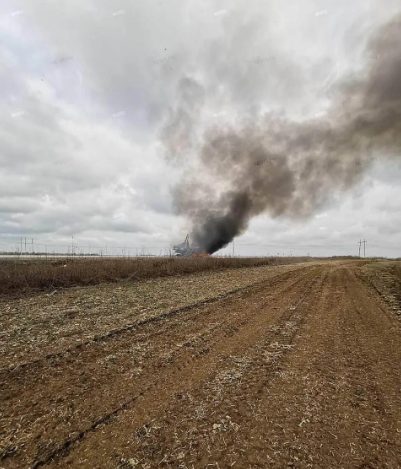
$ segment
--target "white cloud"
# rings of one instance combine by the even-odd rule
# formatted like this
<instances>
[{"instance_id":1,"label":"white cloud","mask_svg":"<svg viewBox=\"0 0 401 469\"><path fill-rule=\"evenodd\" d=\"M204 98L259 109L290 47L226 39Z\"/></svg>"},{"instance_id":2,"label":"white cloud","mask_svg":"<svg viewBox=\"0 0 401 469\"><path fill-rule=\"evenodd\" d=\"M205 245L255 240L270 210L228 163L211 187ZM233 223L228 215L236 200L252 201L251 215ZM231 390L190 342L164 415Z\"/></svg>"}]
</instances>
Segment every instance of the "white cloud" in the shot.
<instances>
[{"instance_id":1,"label":"white cloud","mask_svg":"<svg viewBox=\"0 0 401 469\"><path fill-rule=\"evenodd\" d=\"M0 8L0 38L0 238L12 239L32 233L44 239L63 242L72 234L84 242L167 246L185 233L185 220L174 216L170 192L181 168L169 166L163 159L158 140L164 120L177 103L177 85L183 77L193 77L205 91L205 99L195 126L197 136L213 121L250 119L256 113L272 109L302 117L322 112L329 101L332 86L345 72L359 67L369 31L399 10L399 0L357 2L320 0L293 2L272 1L204 2L171 0L167 2L48 0L16 0L3 2ZM259 217L252 222L248 232L238 242L238 252L259 254L285 248L299 253L315 249L314 253L350 252L359 236L369 237L375 252L396 255L401 236L399 168L374 167L368 177L355 191L338 198L319 216L301 224Z\"/></svg>"}]
</instances>

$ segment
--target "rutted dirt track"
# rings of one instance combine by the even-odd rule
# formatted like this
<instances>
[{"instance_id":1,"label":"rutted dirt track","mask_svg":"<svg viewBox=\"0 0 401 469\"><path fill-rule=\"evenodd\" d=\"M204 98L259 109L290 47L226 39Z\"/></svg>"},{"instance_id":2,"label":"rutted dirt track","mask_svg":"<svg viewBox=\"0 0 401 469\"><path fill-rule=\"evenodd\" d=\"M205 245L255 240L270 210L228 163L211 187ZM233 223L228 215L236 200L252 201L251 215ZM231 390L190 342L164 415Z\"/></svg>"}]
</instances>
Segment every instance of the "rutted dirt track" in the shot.
<instances>
[{"instance_id":1,"label":"rutted dirt track","mask_svg":"<svg viewBox=\"0 0 401 469\"><path fill-rule=\"evenodd\" d=\"M2 344L3 356L1 363L0 467L154 468L296 467L401 468L401 324L396 303L387 302L387 292L380 282L394 265L344 261L335 261L249 270L250 280L242 283L228 273L202 275L180 280L182 296L189 286L200 291L205 283L231 282L224 288L220 285L193 301L160 308L153 314L130 316L130 306L113 321L113 313L84 323L88 329L73 333L67 329L57 337L56 330L61 321L73 321L76 313L55 318L32 313L31 326L18 320L24 305L65 302L63 296L19 300L17 309L9 301L1 304L7 311L3 326L13 332L14 339ZM43 334L48 320L52 335ZM93 317L90 310L78 313ZM400 288L395 277L393 289ZM79 295L88 290L82 289L73 294Z\"/></svg>"}]
</instances>

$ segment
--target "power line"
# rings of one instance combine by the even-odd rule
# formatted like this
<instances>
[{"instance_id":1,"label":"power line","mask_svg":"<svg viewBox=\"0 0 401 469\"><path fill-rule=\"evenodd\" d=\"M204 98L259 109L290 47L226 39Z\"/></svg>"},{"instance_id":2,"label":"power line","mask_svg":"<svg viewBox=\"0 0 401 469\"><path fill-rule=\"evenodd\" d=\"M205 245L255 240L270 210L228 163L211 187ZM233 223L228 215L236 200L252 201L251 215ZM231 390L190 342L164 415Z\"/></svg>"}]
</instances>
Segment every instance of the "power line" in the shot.
<instances>
[{"instance_id":1,"label":"power line","mask_svg":"<svg viewBox=\"0 0 401 469\"><path fill-rule=\"evenodd\" d=\"M358 257L361 257L361 252L362 246L363 244L363 256L365 259L366 255L366 250L367 240L365 239L363 240L359 240L358 245L359 245L358 252Z\"/></svg>"}]
</instances>

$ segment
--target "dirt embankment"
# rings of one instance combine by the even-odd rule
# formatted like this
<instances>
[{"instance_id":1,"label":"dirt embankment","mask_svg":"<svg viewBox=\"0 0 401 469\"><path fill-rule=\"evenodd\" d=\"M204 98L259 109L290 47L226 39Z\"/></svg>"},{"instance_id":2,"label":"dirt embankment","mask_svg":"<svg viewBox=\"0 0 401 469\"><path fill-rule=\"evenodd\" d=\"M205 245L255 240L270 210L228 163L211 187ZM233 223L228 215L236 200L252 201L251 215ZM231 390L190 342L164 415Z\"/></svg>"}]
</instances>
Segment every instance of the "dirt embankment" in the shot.
<instances>
[{"instance_id":1,"label":"dirt embankment","mask_svg":"<svg viewBox=\"0 0 401 469\"><path fill-rule=\"evenodd\" d=\"M140 295L130 304L129 285L117 298L127 297L126 308L118 307L109 315L95 303L81 308L77 314L81 321L81 331L70 336L63 323L74 320L61 313L52 323L50 302L42 317L38 312L48 303L45 296L22 324L18 318L24 307L21 300L16 309L8 313L6 327L16 333L4 348L9 363L3 362L1 374L1 466L6 467L169 468L240 467L401 467L401 324L395 311L372 283L372 277L382 277L390 266L339 261L268 269L261 275L246 269L237 277L194 276L189 283L168 284L141 302ZM48 299L56 309L66 298L61 297ZM109 298L111 291L103 286L99 298ZM42 332L48 325L53 335L46 341ZM184 291L189 296L178 305L173 305ZM146 312L134 308L139 303L150 306ZM80 298L85 290L68 292ZM23 353L23 337L30 353ZM100 325L94 320L85 317L98 316ZM53 343L58 329L60 341Z\"/></svg>"}]
</instances>

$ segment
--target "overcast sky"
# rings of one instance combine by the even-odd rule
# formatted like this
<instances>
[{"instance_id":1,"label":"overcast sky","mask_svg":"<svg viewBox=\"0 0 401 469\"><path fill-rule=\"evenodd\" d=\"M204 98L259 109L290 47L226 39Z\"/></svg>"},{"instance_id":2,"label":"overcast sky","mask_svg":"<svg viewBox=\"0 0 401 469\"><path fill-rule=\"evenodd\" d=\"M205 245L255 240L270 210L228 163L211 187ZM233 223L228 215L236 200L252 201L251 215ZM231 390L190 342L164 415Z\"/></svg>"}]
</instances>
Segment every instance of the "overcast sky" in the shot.
<instances>
[{"instance_id":1,"label":"overcast sky","mask_svg":"<svg viewBox=\"0 0 401 469\"><path fill-rule=\"evenodd\" d=\"M323 114L331 101L335 84L344 77L360 72L365 65L367 40L379 26L401 11L400 0L222 0L1 0L0 12L0 250L18 244L21 237L34 238L36 245L71 245L72 235L76 244L94 247L128 247L157 253L184 237L189 228L187 219L176 215L171 192L196 147L192 146L212 124L249 119L256 113L273 111L296 119ZM333 194L322 208L309 219L296 222L285 218L272 219L266 214L253 219L247 231L235 241L235 254L309 254L313 255L356 254L358 239L368 239L368 255L401 256L401 157L374 165L357 185L347 192ZM184 130L188 141L166 146L168 124L184 101L182 79L190 79L202 84L202 89L192 102L198 118ZM233 252L230 245L224 252Z\"/></svg>"}]
</instances>

